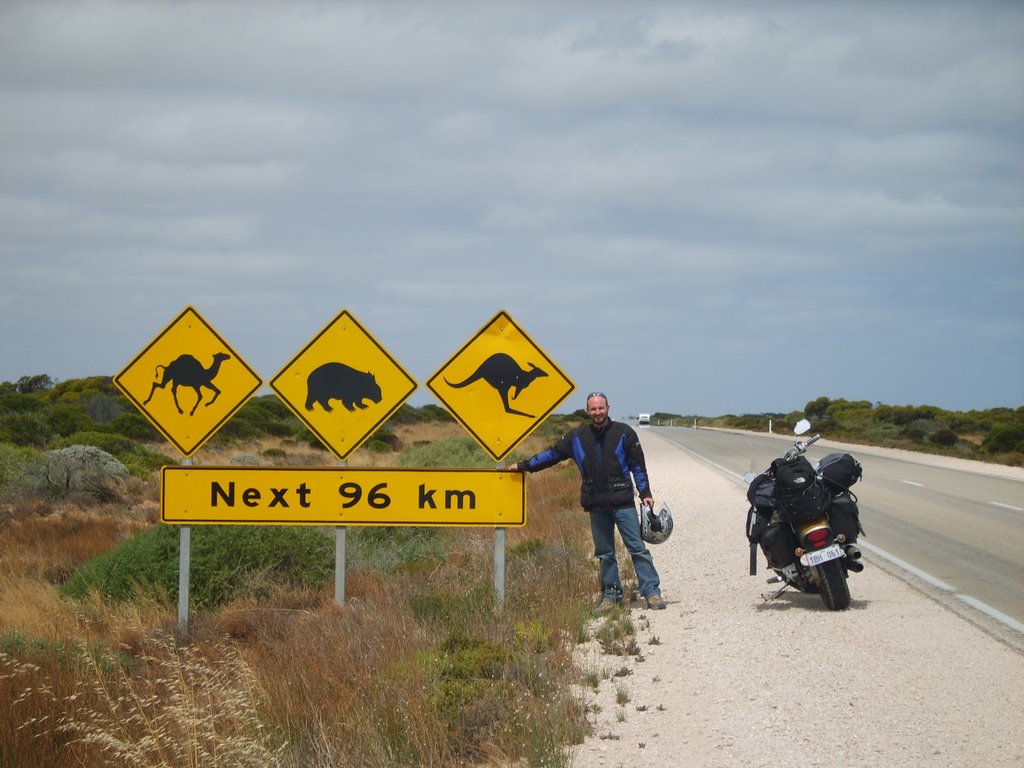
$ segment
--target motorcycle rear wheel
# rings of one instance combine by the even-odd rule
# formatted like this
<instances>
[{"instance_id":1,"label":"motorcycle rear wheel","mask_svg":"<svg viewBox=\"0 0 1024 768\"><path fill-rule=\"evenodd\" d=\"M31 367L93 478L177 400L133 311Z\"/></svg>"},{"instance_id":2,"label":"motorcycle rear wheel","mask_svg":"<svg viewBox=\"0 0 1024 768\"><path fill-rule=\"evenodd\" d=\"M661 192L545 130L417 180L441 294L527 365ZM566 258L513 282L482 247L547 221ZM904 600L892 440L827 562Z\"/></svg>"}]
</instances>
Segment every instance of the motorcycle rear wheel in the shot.
<instances>
[{"instance_id":1,"label":"motorcycle rear wheel","mask_svg":"<svg viewBox=\"0 0 1024 768\"><path fill-rule=\"evenodd\" d=\"M826 607L835 611L847 609L851 603L851 598L844 570L839 560L833 560L814 567L817 572L821 597Z\"/></svg>"}]
</instances>

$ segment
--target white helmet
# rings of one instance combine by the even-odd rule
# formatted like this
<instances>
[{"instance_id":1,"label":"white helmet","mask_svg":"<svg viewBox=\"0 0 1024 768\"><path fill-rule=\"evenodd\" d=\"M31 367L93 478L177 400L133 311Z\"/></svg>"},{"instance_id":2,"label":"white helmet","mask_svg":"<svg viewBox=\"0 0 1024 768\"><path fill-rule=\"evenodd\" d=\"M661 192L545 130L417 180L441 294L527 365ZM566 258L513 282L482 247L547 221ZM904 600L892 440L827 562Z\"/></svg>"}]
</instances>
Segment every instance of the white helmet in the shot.
<instances>
[{"instance_id":1,"label":"white helmet","mask_svg":"<svg viewBox=\"0 0 1024 768\"><path fill-rule=\"evenodd\" d=\"M650 504L643 504L641 510L641 532L642 538L646 543L657 544L662 543L668 539L672 532L674 526L670 510L663 501L657 515Z\"/></svg>"}]
</instances>

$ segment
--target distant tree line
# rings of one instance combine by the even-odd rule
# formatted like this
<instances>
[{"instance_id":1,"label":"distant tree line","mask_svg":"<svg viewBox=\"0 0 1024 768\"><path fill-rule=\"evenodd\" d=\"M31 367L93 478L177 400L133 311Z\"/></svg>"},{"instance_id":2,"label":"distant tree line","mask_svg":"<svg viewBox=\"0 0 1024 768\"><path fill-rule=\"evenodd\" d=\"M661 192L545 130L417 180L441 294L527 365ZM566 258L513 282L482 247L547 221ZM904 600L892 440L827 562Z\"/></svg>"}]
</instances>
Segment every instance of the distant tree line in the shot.
<instances>
[{"instance_id":1,"label":"distant tree line","mask_svg":"<svg viewBox=\"0 0 1024 768\"><path fill-rule=\"evenodd\" d=\"M890 405L822 396L807 403L802 411L786 413L730 414L711 418L662 413L653 413L652 420L656 423L676 422L681 425L709 426L767 432L769 420L773 431L779 433L791 431L798 420L805 418L811 421L814 430L828 437L850 442L908 449L1020 466L1024 466L1024 406L1015 408L1003 407L963 412L946 410L935 406Z\"/></svg>"}]
</instances>

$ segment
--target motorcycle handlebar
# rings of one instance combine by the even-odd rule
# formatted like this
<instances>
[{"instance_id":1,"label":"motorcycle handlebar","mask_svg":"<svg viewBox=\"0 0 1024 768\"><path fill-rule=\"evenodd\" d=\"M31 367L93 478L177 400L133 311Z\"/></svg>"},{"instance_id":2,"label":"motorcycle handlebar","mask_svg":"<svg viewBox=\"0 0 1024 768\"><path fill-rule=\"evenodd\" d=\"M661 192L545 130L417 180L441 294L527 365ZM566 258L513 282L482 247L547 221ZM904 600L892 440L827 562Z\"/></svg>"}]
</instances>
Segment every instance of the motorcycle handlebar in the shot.
<instances>
[{"instance_id":1,"label":"motorcycle handlebar","mask_svg":"<svg viewBox=\"0 0 1024 768\"><path fill-rule=\"evenodd\" d=\"M803 454L808 447L820 439L820 434L814 436L803 442L798 441L788 450L785 456L786 460L791 460L797 456Z\"/></svg>"}]
</instances>

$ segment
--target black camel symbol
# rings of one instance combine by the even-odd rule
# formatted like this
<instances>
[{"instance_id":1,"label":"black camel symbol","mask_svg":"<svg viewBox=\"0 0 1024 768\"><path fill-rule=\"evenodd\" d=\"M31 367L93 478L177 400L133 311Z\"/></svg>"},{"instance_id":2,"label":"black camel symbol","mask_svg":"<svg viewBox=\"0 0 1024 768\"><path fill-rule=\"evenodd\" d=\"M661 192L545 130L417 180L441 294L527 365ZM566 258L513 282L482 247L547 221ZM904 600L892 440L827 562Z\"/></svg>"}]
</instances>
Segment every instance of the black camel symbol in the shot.
<instances>
[{"instance_id":1,"label":"black camel symbol","mask_svg":"<svg viewBox=\"0 0 1024 768\"><path fill-rule=\"evenodd\" d=\"M529 370L522 369L512 357L504 353L496 353L484 360L474 373L462 382L453 383L445 379L446 384L454 388L462 388L482 379L498 391L506 413L533 418L530 414L510 408L509 394L514 400L534 379L549 376L545 371L528 362Z\"/></svg>"},{"instance_id":2,"label":"black camel symbol","mask_svg":"<svg viewBox=\"0 0 1024 768\"><path fill-rule=\"evenodd\" d=\"M160 368L164 368L162 380L154 383L149 394L143 405L148 404L158 388L164 388L169 383L173 382L171 388L173 400L179 414L184 414L177 397L177 388L181 386L192 387L197 394L197 401L188 415L193 415L203 399L202 386L213 390L215 396L205 404L212 405L222 392L211 382L217 375L223 361L230 359L230 355L219 352L213 355L213 361L209 369L204 368L195 357L189 354L183 354L167 365L156 365L155 374L159 375Z\"/></svg>"}]
</instances>

